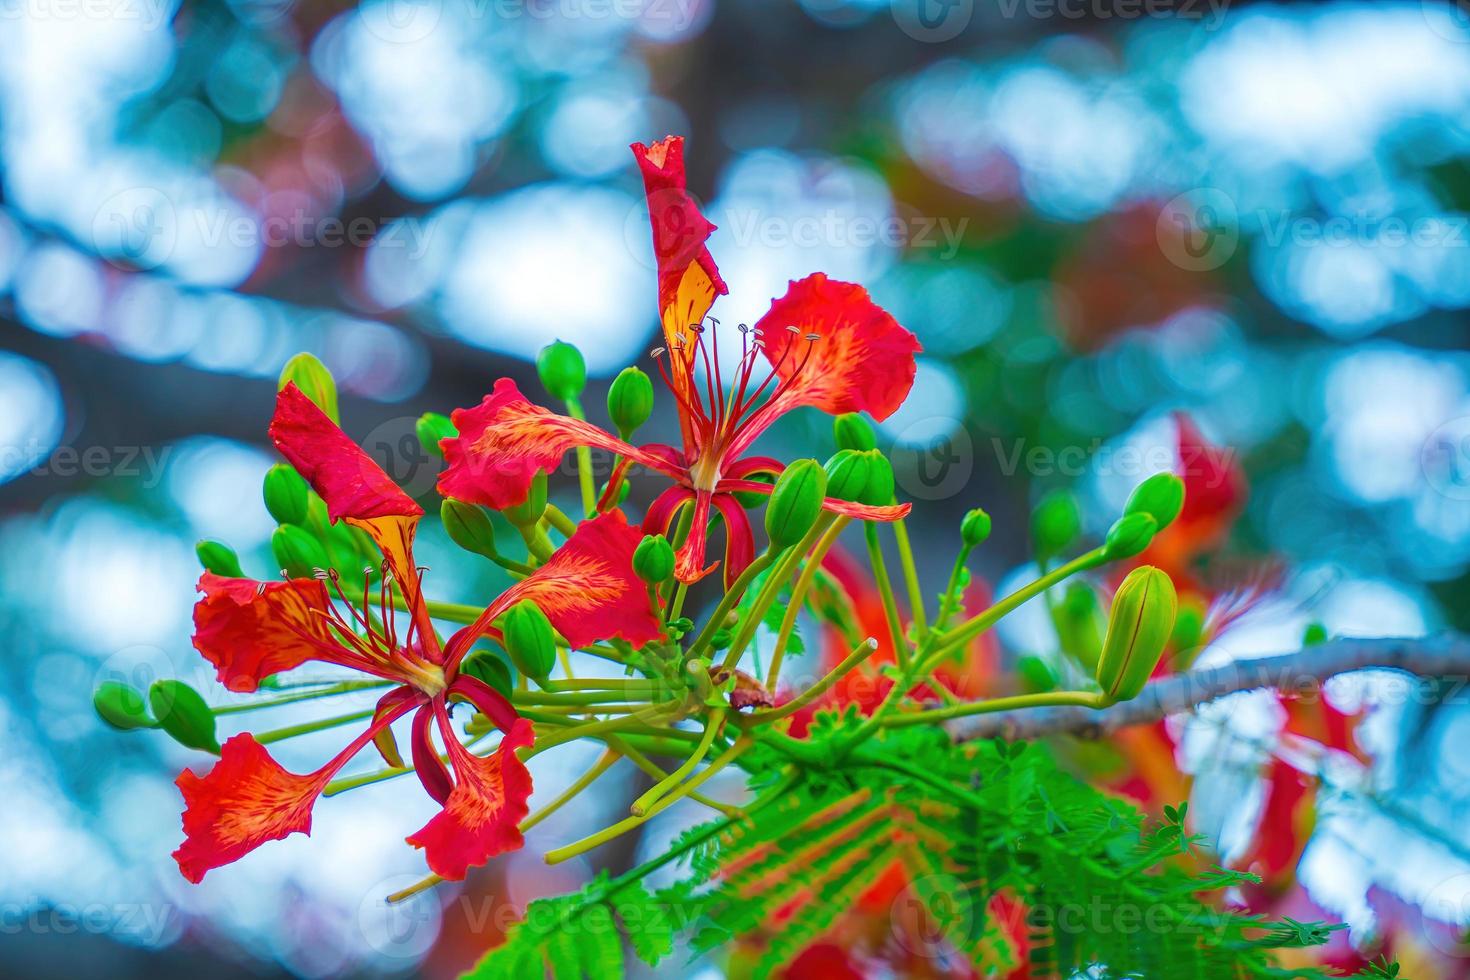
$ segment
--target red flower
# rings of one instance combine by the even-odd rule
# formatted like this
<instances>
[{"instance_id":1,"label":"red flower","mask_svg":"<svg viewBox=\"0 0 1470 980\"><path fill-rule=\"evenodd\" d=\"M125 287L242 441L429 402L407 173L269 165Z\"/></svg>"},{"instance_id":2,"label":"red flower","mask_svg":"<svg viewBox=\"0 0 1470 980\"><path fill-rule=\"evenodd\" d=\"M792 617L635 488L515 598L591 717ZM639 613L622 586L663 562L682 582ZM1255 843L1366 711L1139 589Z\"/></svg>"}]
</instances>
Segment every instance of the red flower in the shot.
<instances>
[{"instance_id":1,"label":"red flower","mask_svg":"<svg viewBox=\"0 0 1470 980\"><path fill-rule=\"evenodd\" d=\"M746 455L757 437L781 415L803 405L834 414L867 411L880 421L896 411L912 386L920 344L857 285L829 279L819 272L792 284L752 329L741 324L743 355L732 368L720 364L713 335L706 344L704 322L716 297L728 291L704 242L714 229L685 190L682 137L669 137L651 146L633 145L645 182L658 268L659 313L666 345L655 352L659 368L676 401L683 440L682 449L656 444L634 447L588 423L558 415L529 403L510 379L501 379L480 405L453 413L458 436L442 443L448 465L438 483L443 495L500 509L523 502L535 475L553 470L567 451L578 446L598 447L624 457L603 500L613 499L627 466L635 462L669 476L677 484L654 501L644 521L645 531L665 532L676 511L693 501L693 528L677 555L676 574L684 582L696 581L715 567L705 565L706 532L714 508L726 524L726 582L732 581L753 557L752 529L733 491L769 492L769 485L748 478L757 473L780 473L782 464L772 459ZM897 520L909 506L871 507L828 499L828 510L870 520ZM771 366L763 380L755 378L762 356Z\"/></svg>"},{"instance_id":2,"label":"red flower","mask_svg":"<svg viewBox=\"0 0 1470 980\"><path fill-rule=\"evenodd\" d=\"M174 855L185 878L197 883L207 871L238 859L264 842L310 831L312 805L330 780L368 743L376 741L392 756L390 724L413 711L412 760L424 788L444 809L407 841L425 850L429 867L444 878L459 879L472 867L523 843L517 825L526 814L532 779L514 752L532 742L532 728L498 692L458 668L476 639L494 632L495 618L520 600L533 600L574 647L617 635L639 645L659 635L643 586L631 570L631 554L641 537L616 510L584 524L543 566L492 601L478 619L441 644L423 596L411 548L422 509L291 383L280 392L270 431L274 443L325 500L331 520L341 520L368 533L384 553L377 614L345 601L336 572L280 582L257 582L205 573L198 583L204 597L196 604L194 646L216 667L220 681L232 691L253 692L265 676L315 660L349 667L397 684L381 698L368 728L323 767L307 775L288 772L247 732L224 743L220 761L203 777L187 770L176 780L185 798L185 840ZM490 756L476 756L460 743L450 721L449 704L467 701L505 734ZM395 588L408 608L408 623L401 631L393 603ZM432 740L436 726L449 761L447 768Z\"/></svg>"}]
</instances>

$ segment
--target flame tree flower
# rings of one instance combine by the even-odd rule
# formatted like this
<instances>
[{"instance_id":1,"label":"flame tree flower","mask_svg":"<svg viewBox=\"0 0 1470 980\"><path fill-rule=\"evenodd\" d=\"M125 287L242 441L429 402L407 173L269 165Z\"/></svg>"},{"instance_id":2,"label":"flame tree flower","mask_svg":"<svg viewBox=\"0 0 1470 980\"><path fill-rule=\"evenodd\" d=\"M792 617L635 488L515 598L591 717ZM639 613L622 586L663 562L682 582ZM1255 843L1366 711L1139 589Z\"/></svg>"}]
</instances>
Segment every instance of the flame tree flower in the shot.
<instances>
[{"instance_id":1,"label":"flame tree flower","mask_svg":"<svg viewBox=\"0 0 1470 980\"><path fill-rule=\"evenodd\" d=\"M527 401L512 379L500 379L480 405L453 413L458 436L441 443L447 464L438 486L444 496L501 509L523 503L535 476L554 470L565 453L575 447L599 447L622 457L602 501L615 500L627 467L635 462L670 477L676 484L651 503L643 528L652 534L667 531L676 514L692 502L692 522L677 555L676 576L683 583L695 582L716 566L705 561L707 527L714 509L726 523L725 580L730 584L754 558L750 523L734 492L770 493L770 486L750 477L782 472L780 461L747 454L755 440L782 414L805 405L836 415L864 410L882 421L897 409L912 387L920 345L915 337L869 298L865 288L816 273L793 283L752 328L741 324L742 355L734 366L720 365L715 334L719 322L707 317L716 297L728 291L705 244L713 228L686 191L682 137L669 137L650 146L632 146L645 182L658 270L658 304L665 345L654 351L658 367L676 402L683 448L654 444L635 447L582 420L554 414ZM908 506L872 506L827 498L827 511L868 520L895 521L908 513ZM763 358L770 368L758 378Z\"/></svg>"},{"instance_id":2,"label":"flame tree flower","mask_svg":"<svg viewBox=\"0 0 1470 980\"><path fill-rule=\"evenodd\" d=\"M176 780L184 796L184 842L174 855L185 878L197 883L208 870L234 861L267 841L310 830L312 805L333 777L371 741L391 764L399 758L389 726L412 712L412 765L425 789L443 808L407 842L425 850L430 869L444 878L462 879L467 869L523 844L517 824L526 814L532 779L515 752L532 743L533 728L498 691L458 669L471 646L481 635L496 635L495 619L521 600L534 601L573 647L617 636L639 645L659 634L642 585L631 570L631 554L640 537L616 510L584 524L545 564L490 603L481 615L442 644L434 629L411 548L422 510L293 383L278 395L270 436L277 447L326 502L330 519L364 530L382 551L381 581L375 598L366 578L360 603L349 599L334 569L311 577L264 583L205 572L198 584L203 597L196 606L194 644L232 692L255 692L265 677L314 661L349 667L395 685L377 702L367 729L322 767L308 774L291 773L276 763L251 733L241 733L224 742L220 760L203 777L187 770ZM496 750L482 758L461 743L451 723L450 705L467 702L504 734ZM407 622L399 623L394 598L407 609ZM437 729L445 751L442 759L432 733Z\"/></svg>"}]
</instances>

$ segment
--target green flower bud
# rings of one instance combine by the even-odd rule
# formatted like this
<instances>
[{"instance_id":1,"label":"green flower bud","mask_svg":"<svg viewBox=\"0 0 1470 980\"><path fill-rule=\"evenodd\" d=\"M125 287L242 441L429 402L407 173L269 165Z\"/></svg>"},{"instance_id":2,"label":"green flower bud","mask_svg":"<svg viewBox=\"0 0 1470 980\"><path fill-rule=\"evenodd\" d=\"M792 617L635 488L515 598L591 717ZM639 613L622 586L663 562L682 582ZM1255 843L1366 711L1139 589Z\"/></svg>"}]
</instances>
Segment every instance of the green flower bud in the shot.
<instances>
[{"instance_id":1,"label":"green flower bud","mask_svg":"<svg viewBox=\"0 0 1470 980\"><path fill-rule=\"evenodd\" d=\"M278 524L304 524L307 516L309 487L306 482L292 466L285 464L275 464L267 472L263 482L263 496L267 510Z\"/></svg>"},{"instance_id":2,"label":"green flower bud","mask_svg":"<svg viewBox=\"0 0 1470 980\"><path fill-rule=\"evenodd\" d=\"M1177 596L1172 581L1164 572L1153 566L1140 566L1127 576L1114 597L1105 640L1098 663L1096 677L1105 697L1111 702L1131 700L1140 693L1159 662L1173 629L1177 607Z\"/></svg>"},{"instance_id":3,"label":"green flower bud","mask_svg":"<svg viewBox=\"0 0 1470 980\"><path fill-rule=\"evenodd\" d=\"M530 527L540 520L545 511L547 503L547 475L543 472L537 474L531 483L526 500L520 504L506 508L502 512L507 519L518 528Z\"/></svg>"},{"instance_id":4,"label":"green flower bud","mask_svg":"<svg viewBox=\"0 0 1470 980\"><path fill-rule=\"evenodd\" d=\"M1325 626L1319 622L1312 622L1305 628L1302 640L1302 647L1316 646L1326 642L1329 636Z\"/></svg>"},{"instance_id":5,"label":"green flower bud","mask_svg":"<svg viewBox=\"0 0 1470 980\"><path fill-rule=\"evenodd\" d=\"M735 491L733 495L742 508L751 509L762 506L767 502L769 494L752 491ZM773 485L776 481L775 474L762 471L750 473L744 478L750 481Z\"/></svg>"},{"instance_id":6,"label":"green flower bud","mask_svg":"<svg viewBox=\"0 0 1470 980\"><path fill-rule=\"evenodd\" d=\"M452 499L445 499L441 505L440 517L447 534L456 545L469 552L493 559L497 556L494 528L488 514L482 507Z\"/></svg>"},{"instance_id":7,"label":"green flower bud","mask_svg":"<svg viewBox=\"0 0 1470 980\"><path fill-rule=\"evenodd\" d=\"M1106 619L1100 600L1095 590L1085 582L1072 582L1067 588L1061 601L1052 606L1051 612L1060 647L1070 658L1090 670L1095 668L1105 635Z\"/></svg>"},{"instance_id":8,"label":"green flower bud","mask_svg":"<svg viewBox=\"0 0 1470 980\"><path fill-rule=\"evenodd\" d=\"M278 390L293 382L325 414L335 423L340 422L336 382L330 372L320 360L310 353L302 352L294 356L285 364L279 377Z\"/></svg>"},{"instance_id":9,"label":"green flower bud","mask_svg":"<svg viewBox=\"0 0 1470 980\"><path fill-rule=\"evenodd\" d=\"M863 455L868 458L870 465L869 480L865 491L859 502L872 506L882 506L891 505L895 499L895 480L892 465L885 455L876 449L864 450Z\"/></svg>"},{"instance_id":10,"label":"green flower bud","mask_svg":"<svg viewBox=\"0 0 1470 980\"><path fill-rule=\"evenodd\" d=\"M638 367L628 367L619 373L610 386L607 398L608 414L623 439L628 440L650 417L654 400L654 389L649 376Z\"/></svg>"},{"instance_id":11,"label":"green flower bud","mask_svg":"<svg viewBox=\"0 0 1470 980\"><path fill-rule=\"evenodd\" d=\"M128 730L158 727L158 723L150 717L142 693L129 685L115 681L104 681L97 686L93 700L94 708L101 719L116 730Z\"/></svg>"},{"instance_id":12,"label":"green flower bud","mask_svg":"<svg viewBox=\"0 0 1470 980\"><path fill-rule=\"evenodd\" d=\"M187 747L219 754L220 748L215 735L215 716L203 698L191 687L182 681L172 680L159 680L152 684L148 693L149 705L161 728L181 744Z\"/></svg>"},{"instance_id":13,"label":"green flower bud","mask_svg":"<svg viewBox=\"0 0 1470 980\"><path fill-rule=\"evenodd\" d=\"M1032 533L1034 545L1039 558L1045 560L1060 554L1077 538L1081 528L1081 517L1077 502L1071 493L1064 491L1054 491L1043 498L1032 514Z\"/></svg>"},{"instance_id":14,"label":"green flower bud","mask_svg":"<svg viewBox=\"0 0 1470 980\"><path fill-rule=\"evenodd\" d=\"M834 441L839 449L862 451L876 449L876 435L868 422L855 412L834 417L833 425Z\"/></svg>"},{"instance_id":15,"label":"green flower bud","mask_svg":"<svg viewBox=\"0 0 1470 980\"><path fill-rule=\"evenodd\" d=\"M1171 635L1170 643L1177 656L1186 652L1195 651L1203 643L1208 609L1199 598L1187 594L1180 598L1174 628Z\"/></svg>"},{"instance_id":16,"label":"green flower bud","mask_svg":"<svg viewBox=\"0 0 1470 980\"><path fill-rule=\"evenodd\" d=\"M1185 494L1185 488L1182 480L1172 473L1162 472L1148 478L1138 485L1129 497L1124 509L1124 515L1143 513L1153 517L1159 530L1165 528L1177 518L1182 510Z\"/></svg>"},{"instance_id":17,"label":"green flower bud","mask_svg":"<svg viewBox=\"0 0 1470 980\"><path fill-rule=\"evenodd\" d=\"M843 501L858 502L863 499L867 491L872 469L871 460L867 454L856 450L844 449L832 456L824 466L827 480L827 496Z\"/></svg>"},{"instance_id":18,"label":"green flower bud","mask_svg":"<svg viewBox=\"0 0 1470 980\"><path fill-rule=\"evenodd\" d=\"M196 554L203 568L217 575L234 578L244 578L244 574L235 551L223 543L212 539L203 539L196 543Z\"/></svg>"},{"instance_id":19,"label":"green flower bud","mask_svg":"<svg viewBox=\"0 0 1470 980\"><path fill-rule=\"evenodd\" d=\"M1016 665L1022 689L1026 693L1040 693L1055 690L1059 684L1059 677L1051 665L1037 656L1028 654L1020 657Z\"/></svg>"},{"instance_id":20,"label":"green flower bud","mask_svg":"<svg viewBox=\"0 0 1470 980\"><path fill-rule=\"evenodd\" d=\"M1158 529L1158 524L1149 513L1135 512L1124 516L1115 522L1107 533L1104 544L1104 556L1110 560L1120 559L1135 556L1147 548Z\"/></svg>"},{"instance_id":21,"label":"green flower bud","mask_svg":"<svg viewBox=\"0 0 1470 980\"><path fill-rule=\"evenodd\" d=\"M546 390L554 397L564 401L574 400L582 393L586 383L586 370L584 358L575 346L560 341L556 341L541 349L537 357L536 366L541 381Z\"/></svg>"},{"instance_id":22,"label":"green flower bud","mask_svg":"<svg viewBox=\"0 0 1470 980\"><path fill-rule=\"evenodd\" d=\"M820 513L827 483L825 471L815 459L801 459L787 466L775 484L765 514L765 527L772 546L778 549L795 545L802 539L815 523Z\"/></svg>"},{"instance_id":23,"label":"green flower bud","mask_svg":"<svg viewBox=\"0 0 1470 980\"><path fill-rule=\"evenodd\" d=\"M638 577L648 584L658 584L664 582L674 573L675 553L671 544L663 535L646 535L635 549L633 560L633 568Z\"/></svg>"},{"instance_id":24,"label":"green flower bud","mask_svg":"<svg viewBox=\"0 0 1470 980\"><path fill-rule=\"evenodd\" d=\"M316 569L328 567L329 563L325 551L320 542L303 528L290 524L278 527L271 537L271 550L280 568L291 578L311 577Z\"/></svg>"},{"instance_id":25,"label":"green flower bud","mask_svg":"<svg viewBox=\"0 0 1470 980\"><path fill-rule=\"evenodd\" d=\"M434 457L443 457L440 445L441 440L455 438L458 434L456 428L448 417L440 413L428 412L421 416L415 424L415 433L423 449Z\"/></svg>"},{"instance_id":26,"label":"green flower bud","mask_svg":"<svg viewBox=\"0 0 1470 980\"><path fill-rule=\"evenodd\" d=\"M992 520L990 516L984 509L974 508L966 513L961 523L961 536L965 547L972 549L982 544L990 536L992 528Z\"/></svg>"},{"instance_id":27,"label":"green flower bud","mask_svg":"<svg viewBox=\"0 0 1470 980\"><path fill-rule=\"evenodd\" d=\"M555 636L549 620L533 601L523 600L511 608L500 620L504 647L518 670L536 680L544 679L555 665Z\"/></svg>"},{"instance_id":28,"label":"green flower bud","mask_svg":"<svg viewBox=\"0 0 1470 980\"><path fill-rule=\"evenodd\" d=\"M461 664L459 671L482 681L508 699L512 696L513 683L510 668L494 651L482 648L472 652Z\"/></svg>"}]
</instances>

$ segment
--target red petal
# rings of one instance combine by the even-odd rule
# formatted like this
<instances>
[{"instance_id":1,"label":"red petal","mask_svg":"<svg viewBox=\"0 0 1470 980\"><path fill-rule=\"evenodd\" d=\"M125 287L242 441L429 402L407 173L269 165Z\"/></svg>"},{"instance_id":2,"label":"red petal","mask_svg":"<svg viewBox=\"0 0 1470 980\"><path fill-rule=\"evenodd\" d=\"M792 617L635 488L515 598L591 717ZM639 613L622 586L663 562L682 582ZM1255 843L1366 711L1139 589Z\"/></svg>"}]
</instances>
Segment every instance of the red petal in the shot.
<instances>
[{"instance_id":1,"label":"red petal","mask_svg":"<svg viewBox=\"0 0 1470 980\"><path fill-rule=\"evenodd\" d=\"M197 589L205 594L195 607L193 646L216 668L219 681L230 691L252 693L266 676L296 667L311 659L357 667L357 660L335 641L320 614L328 609L326 586L313 578L264 583L246 579L228 578L205 572L199 579Z\"/></svg>"},{"instance_id":2,"label":"red petal","mask_svg":"<svg viewBox=\"0 0 1470 980\"><path fill-rule=\"evenodd\" d=\"M422 516L422 508L403 492L379 466L311 401L293 382L286 385L278 394L275 413L268 431L273 443L325 501L332 521L347 518L365 521L388 516L413 517Z\"/></svg>"},{"instance_id":3,"label":"red petal","mask_svg":"<svg viewBox=\"0 0 1470 980\"><path fill-rule=\"evenodd\" d=\"M298 775L285 771L249 733L241 733L224 742L220 759L203 778L186 769L176 780L187 805L182 818L186 840L173 854L185 879L197 884L208 870L235 861L266 841L281 839L295 832L310 833L311 808L329 778L320 774Z\"/></svg>"},{"instance_id":4,"label":"red petal","mask_svg":"<svg viewBox=\"0 0 1470 980\"><path fill-rule=\"evenodd\" d=\"M642 527L645 534L667 534L674 515L680 507L694 496L693 490L680 486L676 486L662 492L650 505L645 515Z\"/></svg>"},{"instance_id":5,"label":"red petal","mask_svg":"<svg viewBox=\"0 0 1470 980\"><path fill-rule=\"evenodd\" d=\"M433 722L434 711L432 703L422 706L415 715L412 725L411 743L413 766L426 792L441 806L446 803L453 786L448 769L434 746L430 727Z\"/></svg>"},{"instance_id":6,"label":"red petal","mask_svg":"<svg viewBox=\"0 0 1470 980\"><path fill-rule=\"evenodd\" d=\"M824 510L862 520L881 522L892 522L905 518L912 509L912 504L906 502L900 504L876 506L829 498L824 498L822 506ZM757 481L733 479L722 479L717 486L718 493L751 492L771 494L773 485Z\"/></svg>"},{"instance_id":7,"label":"red petal","mask_svg":"<svg viewBox=\"0 0 1470 980\"><path fill-rule=\"evenodd\" d=\"M752 530L746 511L732 495L718 493L713 499L725 522L726 545L724 573L727 590L754 559L754 543Z\"/></svg>"},{"instance_id":8,"label":"red petal","mask_svg":"<svg viewBox=\"0 0 1470 980\"><path fill-rule=\"evenodd\" d=\"M441 442L447 465L437 484L443 496L500 509L524 503L535 475L555 471L565 453L576 446L595 447L618 453L659 471L675 473L668 460L657 453L636 448L586 422L555 414L526 400L512 379L501 378L479 406L455 410L451 417L459 435Z\"/></svg>"},{"instance_id":9,"label":"red petal","mask_svg":"<svg viewBox=\"0 0 1470 980\"><path fill-rule=\"evenodd\" d=\"M907 397L916 373L915 355L922 350L917 338L872 301L863 286L829 279L820 272L799 281L792 281L786 295L774 301L768 313L756 324L757 335L783 384L780 394L760 410L760 421L731 453L737 456L774 417L796 406L811 405L831 414L866 411L881 421L891 415ZM815 342L805 339L809 333L819 336Z\"/></svg>"},{"instance_id":10,"label":"red petal","mask_svg":"<svg viewBox=\"0 0 1470 980\"><path fill-rule=\"evenodd\" d=\"M675 574L678 581L688 584L698 581L714 569L718 563L705 564L708 526L713 493L698 490L695 495L694 513L687 537L676 553Z\"/></svg>"},{"instance_id":11,"label":"red petal","mask_svg":"<svg viewBox=\"0 0 1470 980\"><path fill-rule=\"evenodd\" d=\"M532 781L529 773L514 752L533 743L533 724L519 718L491 756L483 758L473 755L458 740L441 701L435 701L435 710L455 774L455 784L439 814L406 840L412 846L423 849L431 871L449 880L462 880L468 869L486 863L492 856L522 847L523 838L518 825L528 812Z\"/></svg>"},{"instance_id":12,"label":"red petal","mask_svg":"<svg viewBox=\"0 0 1470 980\"><path fill-rule=\"evenodd\" d=\"M1178 520L1181 525L1223 525L1232 521L1243 505L1247 494L1247 485L1237 454L1231 449L1213 445L1207 441L1187 415L1181 412L1175 414L1180 472L1186 488L1184 506Z\"/></svg>"},{"instance_id":13,"label":"red petal","mask_svg":"<svg viewBox=\"0 0 1470 980\"><path fill-rule=\"evenodd\" d=\"M535 601L559 633L575 648L617 636L638 647L662 635L660 624L649 606L646 586L632 570L632 555L642 537L638 530L629 526L621 511L613 511L582 523L570 539L540 568L497 598L474 623L458 631L448 644L447 663L454 666L478 637L484 634L504 611L525 598Z\"/></svg>"}]
</instances>

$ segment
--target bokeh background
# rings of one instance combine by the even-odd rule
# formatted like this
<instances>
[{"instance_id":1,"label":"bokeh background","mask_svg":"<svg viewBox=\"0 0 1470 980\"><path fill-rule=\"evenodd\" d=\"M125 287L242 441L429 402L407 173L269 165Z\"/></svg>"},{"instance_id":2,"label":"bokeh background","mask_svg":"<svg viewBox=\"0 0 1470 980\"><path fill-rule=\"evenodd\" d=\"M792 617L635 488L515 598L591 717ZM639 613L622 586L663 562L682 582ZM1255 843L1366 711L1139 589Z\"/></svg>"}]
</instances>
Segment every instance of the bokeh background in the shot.
<instances>
[{"instance_id":1,"label":"bokeh background","mask_svg":"<svg viewBox=\"0 0 1470 980\"><path fill-rule=\"evenodd\" d=\"M817 270L863 283L926 345L911 401L886 423L925 571L938 587L963 510L983 504L998 528L975 567L998 586L1027 572L1026 513L1045 490L1075 488L1093 531L1105 528L1134 482L1171 462L1172 412L1183 409L1245 465L1252 493L1229 549L1286 568L1281 586L1211 656L1292 650L1308 621L1362 636L1470 627L1470 16L1448 2L1245 3L1217 0L375 0L0 0L0 801L0 957L5 975L232 975L453 974L506 923L446 921L431 902L389 912L380 897L423 871L402 839L433 807L415 787L393 782L320 804L313 836L274 845L190 888L168 858L180 835L174 774L200 757L160 738L108 731L89 707L95 681L179 676L222 698L188 645L197 538L228 540L256 575L268 574L271 522L258 497L275 374L296 350L318 353L342 384L344 423L415 493L431 489L434 469L411 436L417 415L474 403L502 373L537 389L529 358L555 337L584 350L596 390L655 343L653 255L629 142L687 133L691 186L719 228L710 245L732 290L714 311L726 323L755 320L788 280ZM1342 705L1376 705L1360 735L1373 766L1324 797L1299 872L1315 904L1370 941L1388 908L1455 922L1470 891L1470 714L1459 704L1388 697L1371 676L1333 686ZM1194 819L1227 858L1255 833L1262 800L1251 731L1271 729L1270 705L1248 695L1226 702L1181 744L1196 778ZM678 820L549 872L538 854L607 821L638 789L622 775L466 886L492 914L652 852ZM500 583L433 532L419 553L443 597L472 602ZM826 419L790 418L769 437L782 453L826 456ZM537 759L538 790L553 793L590 761L581 747ZM1034 613L1007 625L1006 646L1025 651L1048 643ZM286 764L309 765L341 741L332 732L284 751ZM677 962L669 975L719 976L714 964Z\"/></svg>"}]
</instances>

